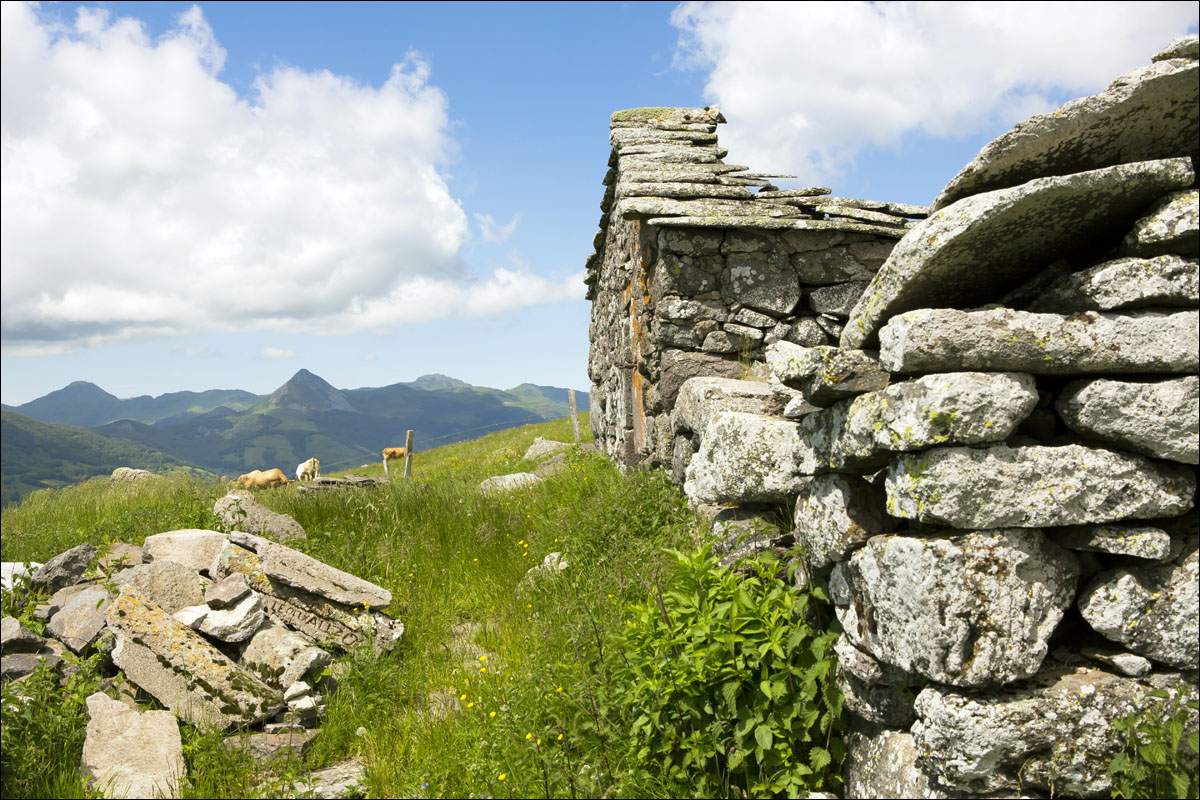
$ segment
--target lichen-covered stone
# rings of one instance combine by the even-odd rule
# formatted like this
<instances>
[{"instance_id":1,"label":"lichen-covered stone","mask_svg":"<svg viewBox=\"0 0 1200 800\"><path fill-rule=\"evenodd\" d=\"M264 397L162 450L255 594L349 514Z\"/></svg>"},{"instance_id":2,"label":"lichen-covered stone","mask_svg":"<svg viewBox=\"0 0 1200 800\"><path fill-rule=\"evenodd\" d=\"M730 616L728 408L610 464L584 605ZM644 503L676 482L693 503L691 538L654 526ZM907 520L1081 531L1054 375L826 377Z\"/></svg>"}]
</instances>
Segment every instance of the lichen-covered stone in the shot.
<instances>
[{"instance_id":1,"label":"lichen-covered stone","mask_svg":"<svg viewBox=\"0 0 1200 800\"><path fill-rule=\"evenodd\" d=\"M1176 254L1194 256L1200 253L1200 191L1191 189L1171 194L1160 202L1147 214L1137 221L1121 245L1120 254L1146 257L1168 254Z\"/></svg>"},{"instance_id":2,"label":"lichen-covered stone","mask_svg":"<svg viewBox=\"0 0 1200 800\"><path fill-rule=\"evenodd\" d=\"M1033 529L1006 529L930 538L892 535L875 536L846 560L835 565L829 585L836 612L850 642L878 660L951 686L996 686L1035 675L1047 652L1047 641L1073 599L1078 572L1077 559Z\"/></svg>"},{"instance_id":3,"label":"lichen-covered stone","mask_svg":"<svg viewBox=\"0 0 1200 800\"><path fill-rule=\"evenodd\" d=\"M1070 526L1048 530L1048 534L1058 544L1069 549L1124 555L1159 561L1167 559L1171 550L1171 539L1167 532L1157 527L1142 525L1106 524L1102 525Z\"/></svg>"},{"instance_id":4,"label":"lichen-covered stone","mask_svg":"<svg viewBox=\"0 0 1200 800\"><path fill-rule=\"evenodd\" d=\"M1195 670L1200 667L1200 633L1197 611L1200 600L1200 557L1193 541L1188 552L1172 563L1124 568L1098 573L1081 593L1078 604L1081 613L1090 626L1110 639L1154 660L1178 668Z\"/></svg>"},{"instance_id":5,"label":"lichen-covered stone","mask_svg":"<svg viewBox=\"0 0 1200 800\"><path fill-rule=\"evenodd\" d=\"M801 418L798 449L800 466L812 475L827 471L869 471L885 466L893 453L910 452L945 444L978 444L1006 439L1033 410L1039 398L1031 375L992 373L940 373L890 385L885 389L864 394Z\"/></svg>"},{"instance_id":6,"label":"lichen-covered stone","mask_svg":"<svg viewBox=\"0 0 1200 800\"><path fill-rule=\"evenodd\" d=\"M805 348L785 341L766 347L766 361L776 378L785 385L801 392L806 400L816 406L824 407L843 399L887 387L889 374L881 369L877 359L862 351L823 346Z\"/></svg>"},{"instance_id":7,"label":"lichen-covered stone","mask_svg":"<svg viewBox=\"0 0 1200 800\"><path fill-rule=\"evenodd\" d=\"M876 535L891 532L893 523L885 509L886 502L883 489L856 476L834 475L815 476L800 492L795 504L794 531L797 545L802 551L810 569L820 571L847 557L852 550Z\"/></svg>"},{"instance_id":8,"label":"lichen-covered stone","mask_svg":"<svg viewBox=\"0 0 1200 800\"><path fill-rule=\"evenodd\" d=\"M880 361L887 370L904 373L970 369L1017 371L1041 375L1077 375L1155 373L1193 373L1200 367L1200 345L1197 338L1198 312L1087 312L1069 315L1029 312L1000 308L972 312L938 308L912 311L893 318L880 332Z\"/></svg>"},{"instance_id":9,"label":"lichen-covered stone","mask_svg":"<svg viewBox=\"0 0 1200 800\"><path fill-rule=\"evenodd\" d=\"M1057 526L1176 516L1191 509L1197 480L1190 469L1137 456L1074 445L1056 447L995 445L987 448L948 447L895 457L888 469L885 483L890 515L966 529Z\"/></svg>"},{"instance_id":10,"label":"lichen-covered stone","mask_svg":"<svg viewBox=\"0 0 1200 800\"><path fill-rule=\"evenodd\" d=\"M740 412L720 412L710 419L699 450L688 465L684 492L695 502L780 502L797 493L809 481L797 460L798 424L787 420Z\"/></svg>"},{"instance_id":11,"label":"lichen-covered stone","mask_svg":"<svg viewBox=\"0 0 1200 800\"><path fill-rule=\"evenodd\" d=\"M1081 434L1133 452L1190 464L1200 464L1200 376L1192 375L1179 378L1147 382L1131 382L1101 379L1077 381L1067 384L1054 406L1067 426Z\"/></svg>"},{"instance_id":12,"label":"lichen-covered stone","mask_svg":"<svg viewBox=\"0 0 1200 800\"><path fill-rule=\"evenodd\" d=\"M1118 164L1194 153L1200 132L1197 120L1196 86L1198 81L1196 63L1160 60L1156 63L1134 69L1118 78L1101 94L1072 100L1054 111L1023 120L1011 131L993 140L944 187L932 207L935 211L969 195L1024 183L1047 175L1062 175Z\"/></svg>"},{"instance_id":13,"label":"lichen-covered stone","mask_svg":"<svg viewBox=\"0 0 1200 800\"><path fill-rule=\"evenodd\" d=\"M136 588L125 585L106 613L108 624L117 633L117 642L112 654L113 662L123 670L128 679L152 695L182 719L192 724L223 730L235 725L252 724L271 717L283 707L282 696L194 632L175 621L166 611L146 599Z\"/></svg>"},{"instance_id":14,"label":"lichen-covered stone","mask_svg":"<svg viewBox=\"0 0 1200 800\"><path fill-rule=\"evenodd\" d=\"M228 540L228 535L216 531L197 529L185 529L151 535L145 539L142 550L142 561L147 564L156 561L170 561L178 563L197 571L206 571L216 554Z\"/></svg>"},{"instance_id":15,"label":"lichen-covered stone","mask_svg":"<svg viewBox=\"0 0 1200 800\"><path fill-rule=\"evenodd\" d=\"M843 764L844 794L846 798L918 798L934 800L956 796L941 785L919 764L917 751L911 734L906 731L884 729L880 731L854 731L846 736L846 758Z\"/></svg>"},{"instance_id":16,"label":"lichen-covered stone","mask_svg":"<svg viewBox=\"0 0 1200 800\"><path fill-rule=\"evenodd\" d=\"M257 632L245 647L240 657L240 663L252 670L268 683L282 689L304 678L310 672L328 665L331 661L330 654L318 647L308 638L281 625L270 623Z\"/></svg>"},{"instance_id":17,"label":"lichen-covered stone","mask_svg":"<svg viewBox=\"0 0 1200 800\"><path fill-rule=\"evenodd\" d=\"M808 305L814 312L830 314L842 318L847 318L869 283L864 281L841 283L812 289L808 293Z\"/></svg>"},{"instance_id":18,"label":"lichen-covered stone","mask_svg":"<svg viewBox=\"0 0 1200 800\"><path fill-rule=\"evenodd\" d=\"M924 684L924 679L878 661L854 646L843 632L835 644L838 663L838 685L843 694L845 708L864 722L885 727L907 729L915 719L913 704L916 694Z\"/></svg>"},{"instance_id":19,"label":"lichen-covered stone","mask_svg":"<svg viewBox=\"0 0 1200 800\"><path fill-rule=\"evenodd\" d=\"M1182 692L1194 698L1197 690L1175 673L1140 681L1096 669L1052 666L1027 682L991 691L960 691L932 684L918 694L915 706L919 719L911 729L921 762L939 781L976 796L990 792L1051 791L1057 796L1103 797L1113 789L1107 768L1120 747L1122 738L1111 727L1114 721L1158 701L1146 696L1155 687ZM1194 712L1189 727L1195 731Z\"/></svg>"},{"instance_id":20,"label":"lichen-covered stone","mask_svg":"<svg viewBox=\"0 0 1200 800\"><path fill-rule=\"evenodd\" d=\"M305 591L322 596L340 604L381 610L390 605L392 597L390 591L363 579L332 567L301 552L261 537L235 531L231 536L231 541L235 544L254 551L260 560L263 572L269 577Z\"/></svg>"},{"instance_id":21,"label":"lichen-covered stone","mask_svg":"<svg viewBox=\"0 0 1200 800\"><path fill-rule=\"evenodd\" d=\"M1058 313L1095 310L1106 311L1137 308L1195 308L1200 302L1200 266L1195 259L1186 259L1176 255L1163 255L1151 258L1126 257L1108 261L1085 270L1066 274L1050 283L1027 307L1028 311Z\"/></svg>"},{"instance_id":22,"label":"lichen-covered stone","mask_svg":"<svg viewBox=\"0 0 1200 800\"><path fill-rule=\"evenodd\" d=\"M801 293L798 277L785 261L778 261L754 255L731 255L726 258L728 278L723 284L722 291L728 298L764 312L778 314L789 314L800 299Z\"/></svg>"},{"instance_id":23,"label":"lichen-covered stone","mask_svg":"<svg viewBox=\"0 0 1200 800\"><path fill-rule=\"evenodd\" d=\"M765 415L779 414L783 405L766 383L718 377L696 377L686 381L680 388L672 415L672 426L675 431L689 431L702 436L710 419L719 411L735 411Z\"/></svg>"}]
</instances>

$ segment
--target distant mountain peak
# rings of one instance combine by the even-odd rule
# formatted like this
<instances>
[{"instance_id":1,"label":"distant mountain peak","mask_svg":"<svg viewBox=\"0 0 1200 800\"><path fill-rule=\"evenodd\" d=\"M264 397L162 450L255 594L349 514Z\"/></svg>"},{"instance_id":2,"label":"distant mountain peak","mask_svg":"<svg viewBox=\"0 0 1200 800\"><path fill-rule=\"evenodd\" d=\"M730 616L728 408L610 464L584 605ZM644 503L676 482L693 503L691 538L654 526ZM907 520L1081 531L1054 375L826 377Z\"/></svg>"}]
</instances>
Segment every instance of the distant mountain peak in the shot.
<instances>
[{"instance_id":1,"label":"distant mountain peak","mask_svg":"<svg viewBox=\"0 0 1200 800\"><path fill-rule=\"evenodd\" d=\"M458 388L468 388L472 385L464 381L441 374L434 373L421 376L408 384L413 387L427 391L435 391Z\"/></svg>"},{"instance_id":2,"label":"distant mountain peak","mask_svg":"<svg viewBox=\"0 0 1200 800\"><path fill-rule=\"evenodd\" d=\"M310 412L315 412L336 410L358 413L342 392L314 373L302 368L295 373L287 382L268 397L262 405L269 407L279 407Z\"/></svg>"}]
</instances>

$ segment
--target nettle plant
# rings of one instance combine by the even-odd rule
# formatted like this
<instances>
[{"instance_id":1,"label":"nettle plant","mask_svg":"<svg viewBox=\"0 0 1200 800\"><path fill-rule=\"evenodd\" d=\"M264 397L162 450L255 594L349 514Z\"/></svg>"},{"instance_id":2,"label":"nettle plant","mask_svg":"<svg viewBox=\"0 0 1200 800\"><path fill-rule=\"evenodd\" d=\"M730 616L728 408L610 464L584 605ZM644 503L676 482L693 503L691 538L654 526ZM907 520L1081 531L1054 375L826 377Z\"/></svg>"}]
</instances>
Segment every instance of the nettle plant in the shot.
<instances>
[{"instance_id":1,"label":"nettle plant","mask_svg":"<svg viewBox=\"0 0 1200 800\"><path fill-rule=\"evenodd\" d=\"M1156 690L1148 694L1152 701L1144 711L1128 715L1113 722L1112 729L1123 741L1123 748L1111 761L1108 772L1113 781L1113 796L1120 798L1156 797L1163 798L1195 798L1200 790L1196 767L1197 755L1200 751L1200 733L1189 722L1194 721L1200 706L1194 694L1186 700L1178 692L1170 693L1164 690Z\"/></svg>"},{"instance_id":2,"label":"nettle plant","mask_svg":"<svg viewBox=\"0 0 1200 800\"><path fill-rule=\"evenodd\" d=\"M672 552L680 566L664 589L653 588L651 601L635 607L633 617L617 639L625 657L613 690L629 715L640 761L660 764L667 777L688 783L698 796L792 796L837 787L843 757L841 696L835 684L836 622L821 618L829 600L820 586L799 590L777 578L779 563L769 555L754 563L750 576L723 569L708 547L693 555Z\"/></svg>"}]
</instances>

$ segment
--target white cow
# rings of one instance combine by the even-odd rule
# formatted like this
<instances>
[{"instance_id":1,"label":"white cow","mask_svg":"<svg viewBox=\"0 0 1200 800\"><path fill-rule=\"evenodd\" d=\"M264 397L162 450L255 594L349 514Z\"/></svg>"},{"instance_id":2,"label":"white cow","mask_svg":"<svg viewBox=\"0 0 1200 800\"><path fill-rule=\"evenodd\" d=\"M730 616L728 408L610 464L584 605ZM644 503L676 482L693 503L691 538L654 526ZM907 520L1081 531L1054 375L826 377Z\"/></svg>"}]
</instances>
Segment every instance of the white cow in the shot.
<instances>
[{"instance_id":1,"label":"white cow","mask_svg":"<svg viewBox=\"0 0 1200 800\"><path fill-rule=\"evenodd\" d=\"M314 457L298 465L296 469L296 481L311 481L320 475L320 461Z\"/></svg>"}]
</instances>

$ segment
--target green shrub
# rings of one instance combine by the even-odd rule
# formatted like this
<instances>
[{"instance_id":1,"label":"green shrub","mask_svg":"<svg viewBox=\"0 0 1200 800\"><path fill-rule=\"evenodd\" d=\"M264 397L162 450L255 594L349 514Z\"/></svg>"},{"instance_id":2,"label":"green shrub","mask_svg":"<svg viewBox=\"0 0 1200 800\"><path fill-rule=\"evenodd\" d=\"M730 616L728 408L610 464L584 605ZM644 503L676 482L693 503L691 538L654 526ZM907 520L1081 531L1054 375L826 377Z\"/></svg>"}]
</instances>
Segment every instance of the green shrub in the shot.
<instances>
[{"instance_id":1,"label":"green shrub","mask_svg":"<svg viewBox=\"0 0 1200 800\"><path fill-rule=\"evenodd\" d=\"M675 553L680 568L663 590L653 587L653 601L638 606L617 640L626 662L611 690L629 711L640 759L657 761L669 777L689 784L698 796L766 796L784 793L790 796L836 787L843 754L841 697L834 683L833 625L816 622L820 606L812 600L828 601L822 589L798 590L776 578L778 563L769 557L758 563L749 579L720 567L717 558L706 548L691 556Z\"/></svg>"},{"instance_id":2,"label":"green shrub","mask_svg":"<svg viewBox=\"0 0 1200 800\"><path fill-rule=\"evenodd\" d=\"M1195 729L1184 732L1190 715L1193 719L1200 705L1195 698L1182 702L1179 694L1157 689L1148 695L1161 702L1153 702L1144 712L1131 714L1112 723L1112 731L1123 738L1123 748L1110 763L1108 771L1113 780L1113 796L1120 798L1196 798L1200 790L1196 767L1197 754L1200 750L1200 733ZM1187 749L1181 750L1181 742Z\"/></svg>"}]
</instances>

